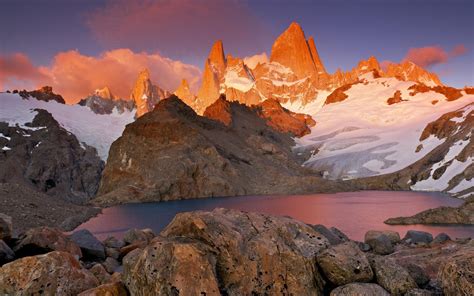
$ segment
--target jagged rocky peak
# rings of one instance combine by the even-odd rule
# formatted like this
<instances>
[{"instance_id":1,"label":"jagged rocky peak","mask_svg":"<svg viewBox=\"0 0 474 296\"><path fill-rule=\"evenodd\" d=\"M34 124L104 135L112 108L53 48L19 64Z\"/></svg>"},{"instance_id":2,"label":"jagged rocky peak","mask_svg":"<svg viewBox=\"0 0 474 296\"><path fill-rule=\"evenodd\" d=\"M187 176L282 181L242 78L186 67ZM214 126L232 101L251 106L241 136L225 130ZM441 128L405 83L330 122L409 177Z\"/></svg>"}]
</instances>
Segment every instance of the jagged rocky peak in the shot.
<instances>
[{"instance_id":1,"label":"jagged rocky peak","mask_svg":"<svg viewBox=\"0 0 474 296\"><path fill-rule=\"evenodd\" d=\"M300 79L308 77L308 76L313 77L317 76L318 70L314 60L318 60L318 67L323 68L315 47L313 42L308 42L302 29L298 23L293 22L285 32L284 32L277 38L272 47L270 59L271 62L276 62L291 69L296 75ZM313 47L315 57L313 57L310 47ZM309 43L313 44L309 47Z\"/></svg>"},{"instance_id":2,"label":"jagged rocky peak","mask_svg":"<svg viewBox=\"0 0 474 296\"><path fill-rule=\"evenodd\" d=\"M401 80L408 81L412 81L422 83L428 86L441 86L443 85L437 75L426 70L421 67L410 61L405 61L399 64L392 63L388 65L385 75L388 77L395 77Z\"/></svg>"},{"instance_id":3,"label":"jagged rocky peak","mask_svg":"<svg viewBox=\"0 0 474 296\"><path fill-rule=\"evenodd\" d=\"M224 52L223 44L222 40L217 40L212 47L208 57L209 62L219 74L223 74L225 70L226 66L226 60Z\"/></svg>"},{"instance_id":4,"label":"jagged rocky peak","mask_svg":"<svg viewBox=\"0 0 474 296\"><path fill-rule=\"evenodd\" d=\"M380 65L378 61L374 56L370 56L367 60L361 60L358 65L356 69L357 69L359 75L365 73L375 71L378 73L382 72L381 71Z\"/></svg>"},{"instance_id":5,"label":"jagged rocky peak","mask_svg":"<svg viewBox=\"0 0 474 296\"><path fill-rule=\"evenodd\" d=\"M153 84L150 78L150 73L148 69L143 69L139 74L131 93L131 98L135 103L137 110L136 116L139 117L144 114L152 110L156 104L162 99L166 98L170 93Z\"/></svg>"},{"instance_id":6,"label":"jagged rocky peak","mask_svg":"<svg viewBox=\"0 0 474 296\"><path fill-rule=\"evenodd\" d=\"M202 83L197 95L197 96L202 102L200 106L196 106L195 111L201 114L207 106L208 106L218 98L220 94L220 85L224 77L224 75L227 65L227 60L226 60L222 41L218 39L214 44L211 49L208 57L205 62Z\"/></svg>"},{"instance_id":7,"label":"jagged rocky peak","mask_svg":"<svg viewBox=\"0 0 474 296\"><path fill-rule=\"evenodd\" d=\"M189 85L186 79L182 79L181 83L177 89L174 93L177 97L178 97L189 106L194 107L194 106L196 99L195 95L191 92Z\"/></svg>"},{"instance_id":8,"label":"jagged rocky peak","mask_svg":"<svg viewBox=\"0 0 474 296\"><path fill-rule=\"evenodd\" d=\"M94 92L94 95L101 97L101 98L113 100L115 99L115 97L112 93L108 86L106 86L100 89L96 89Z\"/></svg>"},{"instance_id":9,"label":"jagged rocky peak","mask_svg":"<svg viewBox=\"0 0 474 296\"><path fill-rule=\"evenodd\" d=\"M318 74L325 74L327 73L325 68L320 58L317 50L316 47L314 39L312 36L310 36L307 42L308 45Z\"/></svg>"},{"instance_id":10,"label":"jagged rocky peak","mask_svg":"<svg viewBox=\"0 0 474 296\"><path fill-rule=\"evenodd\" d=\"M64 104L66 103L64 99L61 95L57 94L54 93L52 87L50 86L44 86L36 90L30 91L23 90L18 92L20 96L26 99L30 98L28 97L33 97L37 99L37 100L49 102L50 101L55 101L59 103ZM15 93L15 91L12 92Z\"/></svg>"}]
</instances>

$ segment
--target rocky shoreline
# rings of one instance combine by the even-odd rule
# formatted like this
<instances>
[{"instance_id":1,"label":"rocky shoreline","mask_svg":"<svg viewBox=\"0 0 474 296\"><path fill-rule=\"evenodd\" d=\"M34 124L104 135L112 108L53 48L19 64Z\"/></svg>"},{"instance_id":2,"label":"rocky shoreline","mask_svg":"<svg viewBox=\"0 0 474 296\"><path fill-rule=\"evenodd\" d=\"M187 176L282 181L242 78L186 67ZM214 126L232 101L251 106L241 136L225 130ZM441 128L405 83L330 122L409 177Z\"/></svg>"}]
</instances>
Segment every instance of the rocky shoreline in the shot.
<instances>
[{"instance_id":1,"label":"rocky shoreline","mask_svg":"<svg viewBox=\"0 0 474 296\"><path fill-rule=\"evenodd\" d=\"M101 242L85 229L67 235L55 228L45 227L30 228L15 238L13 220L4 214L0 214L0 294L29 295L263 295L467 295L474 290L474 241L470 239L451 240L445 233L433 238L430 233L410 230L402 240L397 232L369 230L366 234L364 242L353 241L336 228L328 228L322 225L309 225L293 219L217 208L211 212L200 211L181 213L157 236L151 229L130 229L121 240L110 237Z\"/></svg>"},{"instance_id":2,"label":"rocky shoreline","mask_svg":"<svg viewBox=\"0 0 474 296\"><path fill-rule=\"evenodd\" d=\"M412 216L408 217L399 217L387 219L384 223L391 225L402 225L425 224L451 224L470 225L474 225L474 197L469 197L461 206L457 207L440 207L426 210Z\"/></svg>"}]
</instances>

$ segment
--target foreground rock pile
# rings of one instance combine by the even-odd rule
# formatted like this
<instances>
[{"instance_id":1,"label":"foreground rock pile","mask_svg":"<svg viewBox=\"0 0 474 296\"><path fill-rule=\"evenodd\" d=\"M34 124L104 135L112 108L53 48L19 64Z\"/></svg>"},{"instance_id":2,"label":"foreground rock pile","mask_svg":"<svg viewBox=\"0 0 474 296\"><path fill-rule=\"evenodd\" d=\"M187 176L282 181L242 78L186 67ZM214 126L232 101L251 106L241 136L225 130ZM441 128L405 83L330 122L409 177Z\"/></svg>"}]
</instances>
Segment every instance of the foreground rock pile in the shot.
<instances>
[{"instance_id":1,"label":"foreground rock pile","mask_svg":"<svg viewBox=\"0 0 474 296\"><path fill-rule=\"evenodd\" d=\"M319 225L308 225L290 218L222 209L217 209L211 212L198 211L178 214L170 224L157 236L149 229L128 231L122 239L108 238L101 242L86 230L79 230L68 236L57 230L45 227L31 229L16 238L12 238L12 226L9 217L0 214L0 294L15 295L303 295L469 295L474 289L474 243L469 239L451 241L447 235L442 234L433 239L432 234L410 230L402 240L398 233L390 231L368 231L364 242L352 241L339 230Z\"/></svg>"}]
</instances>

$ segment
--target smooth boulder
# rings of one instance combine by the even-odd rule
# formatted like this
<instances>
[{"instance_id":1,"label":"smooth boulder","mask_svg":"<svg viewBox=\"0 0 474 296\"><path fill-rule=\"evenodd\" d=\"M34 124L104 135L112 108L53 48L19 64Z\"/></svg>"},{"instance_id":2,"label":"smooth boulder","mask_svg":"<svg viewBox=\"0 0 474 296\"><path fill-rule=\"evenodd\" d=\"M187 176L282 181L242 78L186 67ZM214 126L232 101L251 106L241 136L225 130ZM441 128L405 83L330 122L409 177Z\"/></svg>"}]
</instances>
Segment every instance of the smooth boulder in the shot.
<instances>
[{"instance_id":1,"label":"smooth boulder","mask_svg":"<svg viewBox=\"0 0 474 296\"><path fill-rule=\"evenodd\" d=\"M21 296L38 295L76 295L88 289L96 287L99 283L95 276L87 270L82 268L78 260L69 253L65 252L55 251L47 254L22 258L7 264L0 268L0 294Z\"/></svg>"},{"instance_id":2,"label":"smooth boulder","mask_svg":"<svg viewBox=\"0 0 474 296\"><path fill-rule=\"evenodd\" d=\"M373 272L368 260L365 255L354 242L348 242L330 247L320 252L317 256L317 262L328 279L334 284L338 286L354 282L368 282L372 280L373 276Z\"/></svg>"},{"instance_id":3,"label":"smooth boulder","mask_svg":"<svg viewBox=\"0 0 474 296\"><path fill-rule=\"evenodd\" d=\"M403 239L403 241L409 244L413 244L417 245L422 244L428 244L432 242L433 238L432 234L423 231L409 230Z\"/></svg>"},{"instance_id":4,"label":"smooth boulder","mask_svg":"<svg viewBox=\"0 0 474 296\"><path fill-rule=\"evenodd\" d=\"M393 253L395 250L394 246L390 238L386 235L382 233L375 236L368 238L366 237L365 241L371 248L376 254L383 255L387 255Z\"/></svg>"},{"instance_id":5,"label":"smooth boulder","mask_svg":"<svg viewBox=\"0 0 474 296\"><path fill-rule=\"evenodd\" d=\"M387 236L393 244L396 244L400 242L401 241L399 233L395 231L387 230L381 230L383 231L377 230L370 230L366 232L365 237L365 241L370 240L377 237L377 236L382 235L382 234Z\"/></svg>"},{"instance_id":6,"label":"smooth boulder","mask_svg":"<svg viewBox=\"0 0 474 296\"><path fill-rule=\"evenodd\" d=\"M438 244L446 242L451 240L450 236L445 233L439 233L433 240L431 243L432 244Z\"/></svg>"},{"instance_id":7,"label":"smooth boulder","mask_svg":"<svg viewBox=\"0 0 474 296\"><path fill-rule=\"evenodd\" d=\"M13 250L18 257L30 256L47 253L53 251L62 251L67 252L79 258L83 256L80 247L59 230L47 227L38 227L30 229L20 236L18 241L14 247Z\"/></svg>"},{"instance_id":8,"label":"smooth boulder","mask_svg":"<svg viewBox=\"0 0 474 296\"><path fill-rule=\"evenodd\" d=\"M376 257L371 260L372 266L374 270L377 283L383 287L389 292L393 295L402 295L414 288L418 288L415 282L406 269L394 261L388 258L380 257Z\"/></svg>"},{"instance_id":9,"label":"smooth boulder","mask_svg":"<svg viewBox=\"0 0 474 296\"><path fill-rule=\"evenodd\" d=\"M105 259L105 249L103 244L89 231L85 229L82 229L75 232L68 237L79 246L84 256L89 259Z\"/></svg>"},{"instance_id":10,"label":"smooth boulder","mask_svg":"<svg viewBox=\"0 0 474 296\"><path fill-rule=\"evenodd\" d=\"M331 291L330 296L390 296L390 294L382 287L376 284L370 283L352 283L340 286L335 289Z\"/></svg>"}]
</instances>

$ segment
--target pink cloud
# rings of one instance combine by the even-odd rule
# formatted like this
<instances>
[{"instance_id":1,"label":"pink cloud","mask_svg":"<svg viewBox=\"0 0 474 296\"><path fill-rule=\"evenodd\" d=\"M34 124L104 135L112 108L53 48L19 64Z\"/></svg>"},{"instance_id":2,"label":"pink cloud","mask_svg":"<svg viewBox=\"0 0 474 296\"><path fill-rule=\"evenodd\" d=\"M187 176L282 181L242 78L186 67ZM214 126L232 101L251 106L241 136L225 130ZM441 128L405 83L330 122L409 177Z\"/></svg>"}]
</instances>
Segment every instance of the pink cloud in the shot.
<instances>
[{"instance_id":1,"label":"pink cloud","mask_svg":"<svg viewBox=\"0 0 474 296\"><path fill-rule=\"evenodd\" d=\"M264 46L268 45L260 37L267 37L263 32L263 24L252 12L244 1L226 0L138 0L132 1L117 0L108 2L105 7L98 9L87 15L86 23L98 40L107 48L122 47L130 48L134 50L152 49L159 50L163 55L181 58L188 57L203 59L216 39L222 39L226 48L231 48L233 53L238 55L240 50L258 50L259 45Z\"/></svg>"},{"instance_id":2,"label":"pink cloud","mask_svg":"<svg viewBox=\"0 0 474 296\"><path fill-rule=\"evenodd\" d=\"M163 57L159 54L135 53L128 49L116 49L118 50L107 51L98 57L87 56L75 51L60 52L56 55L51 66L36 68L32 66L25 70L22 59L12 63L10 68L18 69L16 78L23 79L28 79L34 82L34 88L47 84L52 86L54 91L62 95L68 103L74 103L83 98L98 88L108 86L115 95L124 98L129 98L131 90L139 72L145 68L149 68L152 81L162 88L172 91L176 89L183 78L187 79L192 90L196 91L199 85L201 72L198 67ZM0 83L11 78L12 74L5 73L3 80L0 73ZM41 76L30 74L41 73Z\"/></svg>"},{"instance_id":3,"label":"pink cloud","mask_svg":"<svg viewBox=\"0 0 474 296\"><path fill-rule=\"evenodd\" d=\"M458 44L460 45L455 46L452 50L450 54L451 57L455 57L460 56L466 53L467 53L467 48L462 44Z\"/></svg>"},{"instance_id":4,"label":"pink cloud","mask_svg":"<svg viewBox=\"0 0 474 296\"><path fill-rule=\"evenodd\" d=\"M457 57L466 53L467 51L466 47L461 44L456 46L449 52L445 51L442 47L438 46L430 46L418 48L410 48L403 60L407 60L412 62L422 67L430 67L438 64L442 64L447 63L449 59Z\"/></svg>"},{"instance_id":5,"label":"pink cloud","mask_svg":"<svg viewBox=\"0 0 474 296\"><path fill-rule=\"evenodd\" d=\"M21 53L13 53L15 54L0 55L0 89L3 89L4 85L8 85L13 88L25 88L25 85L30 85L39 81L47 81L49 77L43 72L45 72L43 68L39 68L34 65L27 56Z\"/></svg>"}]
</instances>

